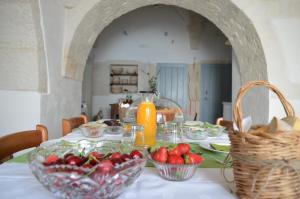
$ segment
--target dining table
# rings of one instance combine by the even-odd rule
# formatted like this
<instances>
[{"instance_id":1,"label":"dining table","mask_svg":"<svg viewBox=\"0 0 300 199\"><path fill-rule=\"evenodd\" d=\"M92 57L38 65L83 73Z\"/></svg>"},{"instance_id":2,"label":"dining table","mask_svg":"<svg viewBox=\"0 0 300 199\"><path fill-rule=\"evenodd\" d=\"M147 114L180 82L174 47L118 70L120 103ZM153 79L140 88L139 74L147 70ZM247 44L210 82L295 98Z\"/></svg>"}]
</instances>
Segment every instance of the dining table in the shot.
<instances>
[{"instance_id":1,"label":"dining table","mask_svg":"<svg viewBox=\"0 0 300 199\"><path fill-rule=\"evenodd\" d=\"M196 198L207 199L232 199L237 197L234 193L233 184L226 179L233 180L232 168L225 169L226 180L221 172L222 164L219 159L222 156L217 156L218 158L214 158L211 151L207 151L206 159L201 167L197 169L193 177L185 181L169 181L164 179L159 176L155 168L146 166L139 178L118 197L120 199L151 199L155 198L160 199L192 199ZM19 198L26 199L52 199L56 197L42 185L35 177L32 173L27 161L28 149L18 154L11 160L0 165L0 199L15 199ZM88 139L84 137L79 129L74 129L71 133L59 139L60 140L73 140ZM100 138L91 138L95 140L99 139L114 140L118 140L122 139L122 135L117 135L105 134ZM193 143L197 145L197 141L184 138L183 142ZM57 140L49 140L48 142L58 141Z\"/></svg>"}]
</instances>

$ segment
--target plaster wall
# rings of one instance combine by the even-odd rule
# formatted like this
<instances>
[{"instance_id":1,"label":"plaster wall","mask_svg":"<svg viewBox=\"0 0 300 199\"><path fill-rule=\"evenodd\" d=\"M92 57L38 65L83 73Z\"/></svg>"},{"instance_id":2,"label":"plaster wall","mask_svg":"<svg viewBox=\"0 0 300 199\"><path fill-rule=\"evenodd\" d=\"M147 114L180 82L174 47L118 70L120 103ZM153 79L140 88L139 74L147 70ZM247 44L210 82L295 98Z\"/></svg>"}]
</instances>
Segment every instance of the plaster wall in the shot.
<instances>
[{"instance_id":1,"label":"plaster wall","mask_svg":"<svg viewBox=\"0 0 300 199\"><path fill-rule=\"evenodd\" d=\"M4 0L0 2L0 77L0 89L19 90L27 90L45 92L47 88L47 76L44 75L46 72L44 48L41 31L39 6L36 0Z\"/></svg>"},{"instance_id":2,"label":"plaster wall","mask_svg":"<svg viewBox=\"0 0 300 199\"><path fill-rule=\"evenodd\" d=\"M211 22L199 15L193 14L186 10L174 7L166 6L157 6L155 7L147 7L139 9L125 15L114 21L102 31L95 43L94 47L89 56L94 58L93 79L93 116L99 111L99 109L103 110L105 117L110 117L109 104L119 102L119 98L125 98L125 94L121 95L111 94L110 89L110 64L137 64L139 67L139 85L138 90L148 90L148 77L144 72L150 72L152 77L155 71L155 65L158 63L184 63L191 64L194 62L208 62L215 63L231 61L231 47L225 44L227 38ZM91 79L85 76L83 85ZM198 23L194 24L191 18L195 20L196 17ZM190 36L195 34L195 38Z\"/></svg>"},{"instance_id":3,"label":"plaster wall","mask_svg":"<svg viewBox=\"0 0 300 199\"><path fill-rule=\"evenodd\" d=\"M108 1L97 1L85 2L78 0L68 12L68 19L66 25L68 29L65 48L65 63L63 73L65 76L76 79L82 79L83 73L83 66L93 44L98 34L110 23L115 19L128 12L141 7L151 5L158 4L175 5L198 13L212 21L227 37L232 45L238 60L241 72L241 79L242 83L255 79L262 79L267 80L267 74L266 61L260 40L250 18L244 14L243 9L239 9L232 1L220 1L214 0L210 1L198 0L181 1L161 0L142 1L134 0L128 1L124 0ZM268 116L268 93L265 91L256 93L260 99L259 103L254 95L250 95L248 99L251 105L251 109L246 107L246 112L254 116L254 121L266 121Z\"/></svg>"},{"instance_id":4,"label":"plaster wall","mask_svg":"<svg viewBox=\"0 0 300 199\"><path fill-rule=\"evenodd\" d=\"M97 39L92 52L95 62L100 62L110 60L135 60L146 63L190 63L209 60L217 61L222 60L231 61L231 47L224 44L227 39L219 29L209 21L201 16L176 7L168 6L156 6L154 7L144 7L122 16L114 21L102 31ZM199 23L194 24L189 17L198 18ZM197 36L191 37L192 34Z\"/></svg>"},{"instance_id":5,"label":"plaster wall","mask_svg":"<svg viewBox=\"0 0 300 199\"><path fill-rule=\"evenodd\" d=\"M82 106L81 111L86 113L88 116L88 118L92 118L93 114L92 113L92 101L93 83L93 63L89 60L88 59L86 66L84 74L84 79L82 83ZM95 85L96 87L102 85Z\"/></svg>"},{"instance_id":6,"label":"plaster wall","mask_svg":"<svg viewBox=\"0 0 300 199\"><path fill-rule=\"evenodd\" d=\"M32 91L16 91L0 90L0 100L1 98L0 108L1 112L0 117L0 137L7 134L25 130L36 129L36 124L40 123L40 100L41 96L38 92Z\"/></svg>"},{"instance_id":7,"label":"plaster wall","mask_svg":"<svg viewBox=\"0 0 300 199\"><path fill-rule=\"evenodd\" d=\"M236 0L232 1L247 14L252 21L257 31L263 46L268 68L268 77L270 82L278 87L292 104L296 112L296 115L300 115L300 82L298 76L300 69L300 62L299 58L300 46L300 1L288 0L284 1L280 0L269 1L249 0L242 1ZM269 120L274 116L283 116L283 110L277 98L273 93L269 93L270 102L269 105Z\"/></svg>"},{"instance_id":8,"label":"plaster wall","mask_svg":"<svg viewBox=\"0 0 300 199\"><path fill-rule=\"evenodd\" d=\"M151 77L155 73L156 69L155 65L150 64L137 61L132 61L128 60L118 60L102 62L96 62L94 63L92 79L93 79L92 104L92 115L95 115L100 109L104 112L104 117L110 118L110 104L114 103L118 103L121 99L125 99L126 94L112 94L110 88L110 64L131 64L138 65L138 91L145 90L149 90L148 80L149 78L146 73L149 73ZM134 100L140 96L137 94L132 94Z\"/></svg>"},{"instance_id":9,"label":"plaster wall","mask_svg":"<svg viewBox=\"0 0 300 199\"><path fill-rule=\"evenodd\" d=\"M49 80L48 84L49 88L49 92L41 96L41 122L48 127L49 134L49 138L57 138L62 136L61 119L77 116L80 114L81 90L82 82L62 77L61 73L63 54L63 48L64 16L64 8L62 2L58 0L49 1L47 0L41 0L40 2L43 21L43 29L48 63L47 63L49 71Z\"/></svg>"}]
</instances>

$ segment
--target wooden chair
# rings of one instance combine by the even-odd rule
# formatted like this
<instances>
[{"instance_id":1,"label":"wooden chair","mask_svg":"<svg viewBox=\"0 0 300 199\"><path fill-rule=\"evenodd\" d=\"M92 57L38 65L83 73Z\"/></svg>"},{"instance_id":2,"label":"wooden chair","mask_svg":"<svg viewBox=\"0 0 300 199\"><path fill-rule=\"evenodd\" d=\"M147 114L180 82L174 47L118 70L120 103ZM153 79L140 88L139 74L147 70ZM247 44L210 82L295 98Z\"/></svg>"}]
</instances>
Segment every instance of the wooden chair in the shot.
<instances>
[{"instance_id":1,"label":"wooden chair","mask_svg":"<svg viewBox=\"0 0 300 199\"><path fill-rule=\"evenodd\" d=\"M228 131L232 131L233 129L233 122L228 120L225 120L221 117L217 119L216 124L222 126L226 127L227 132Z\"/></svg>"},{"instance_id":2,"label":"wooden chair","mask_svg":"<svg viewBox=\"0 0 300 199\"><path fill-rule=\"evenodd\" d=\"M80 115L79 117L75 117L67 119L62 119L62 132L63 136L64 136L70 133L72 130L73 129L78 127L82 124L84 124L88 122L88 119L86 115Z\"/></svg>"},{"instance_id":3,"label":"wooden chair","mask_svg":"<svg viewBox=\"0 0 300 199\"><path fill-rule=\"evenodd\" d=\"M35 130L23 131L7 135L0 137L0 163L1 163L13 157L13 154L24 149L25 149L38 146L43 142L48 140L48 132L46 127L42 125L37 125Z\"/></svg>"}]
</instances>

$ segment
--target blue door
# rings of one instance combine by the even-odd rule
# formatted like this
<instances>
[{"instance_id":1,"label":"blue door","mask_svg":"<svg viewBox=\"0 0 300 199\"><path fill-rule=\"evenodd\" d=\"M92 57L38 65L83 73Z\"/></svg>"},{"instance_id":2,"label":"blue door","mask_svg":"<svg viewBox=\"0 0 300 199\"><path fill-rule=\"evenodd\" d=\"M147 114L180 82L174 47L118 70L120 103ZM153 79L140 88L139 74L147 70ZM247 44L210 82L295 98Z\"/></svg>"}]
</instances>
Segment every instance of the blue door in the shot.
<instances>
[{"instance_id":1,"label":"blue door","mask_svg":"<svg viewBox=\"0 0 300 199\"><path fill-rule=\"evenodd\" d=\"M232 83L231 64L201 64L200 83L200 120L212 123L215 123L216 119L223 116L223 102L231 102L231 91Z\"/></svg>"},{"instance_id":2,"label":"blue door","mask_svg":"<svg viewBox=\"0 0 300 199\"><path fill-rule=\"evenodd\" d=\"M188 83L187 78L187 64L183 64L163 63L158 63L157 65L157 69L156 69L158 74L157 85L158 91L160 92L161 96L171 99L179 104L183 110L186 110L188 99L188 91L187 87Z\"/></svg>"}]
</instances>

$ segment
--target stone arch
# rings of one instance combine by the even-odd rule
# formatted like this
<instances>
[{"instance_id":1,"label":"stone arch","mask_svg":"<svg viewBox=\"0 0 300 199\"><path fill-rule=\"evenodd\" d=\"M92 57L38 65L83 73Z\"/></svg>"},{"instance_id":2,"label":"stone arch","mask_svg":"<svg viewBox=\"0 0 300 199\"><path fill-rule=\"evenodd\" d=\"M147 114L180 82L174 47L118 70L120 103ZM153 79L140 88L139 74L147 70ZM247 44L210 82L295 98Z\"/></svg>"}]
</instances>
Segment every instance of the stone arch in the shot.
<instances>
[{"instance_id":1,"label":"stone arch","mask_svg":"<svg viewBox=\"0 0 300 199\"><path fill-rule=\"evenodd\" d=\"M267 67L263 48L259 37L254 26L251 21L242 10L237 7L231 0L226 0L222 1L216 0L187 0L183 1L165 0L147 0L143 1L135 0L118 0L116 1L98 1L79 19L78 24L73 33L68 45L65 50L65 63L63 67L63 76L73 79L82 80L86 61L96 39L103 29L115 19L133 10L146 6L158 4L171 5L190 10L205 17L213 23L226 35L230 42L238 60L241 77L241 84L251 80L267 80ZM255 120L260 122L268 120L269 97L267 92L258 92L247 97L247 104L251 103L252 107L246 108L247 114L256 115Z\"/></svg>"}]
</instances>

